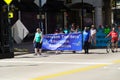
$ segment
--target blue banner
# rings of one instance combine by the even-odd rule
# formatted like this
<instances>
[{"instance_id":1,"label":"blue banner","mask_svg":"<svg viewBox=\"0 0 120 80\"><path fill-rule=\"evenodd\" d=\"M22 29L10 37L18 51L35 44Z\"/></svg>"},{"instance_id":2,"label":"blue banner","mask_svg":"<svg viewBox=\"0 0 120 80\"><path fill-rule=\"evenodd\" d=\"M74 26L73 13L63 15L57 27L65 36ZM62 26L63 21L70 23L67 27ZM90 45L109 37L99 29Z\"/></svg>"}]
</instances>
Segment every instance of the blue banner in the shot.
<instances>
[{"instance_id":1,"label":"blue banner","mask_svg":"<svg viewBox=\"0 0 120 80\"><path fill-rule=\"evenodd\" d=\"M72 33L70 34L48 34L44 36L43 40L42 49L49 50L68 50L81 51L82 49L82 34L80 33Z\"/></svg>"}]
</instances>

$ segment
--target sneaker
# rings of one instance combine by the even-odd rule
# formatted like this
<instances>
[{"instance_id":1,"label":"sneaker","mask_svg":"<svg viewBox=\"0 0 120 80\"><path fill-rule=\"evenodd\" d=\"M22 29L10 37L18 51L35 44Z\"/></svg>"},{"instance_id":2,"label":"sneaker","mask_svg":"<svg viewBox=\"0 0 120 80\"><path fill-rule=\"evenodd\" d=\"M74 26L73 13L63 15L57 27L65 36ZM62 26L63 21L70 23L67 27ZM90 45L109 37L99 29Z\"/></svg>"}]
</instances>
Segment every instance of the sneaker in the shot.
<instances>
[{"instance_id":1,"label":"sneaker","mask_svg":"<svg viewBox=\"0 0 120 80\"><path fill-rule=\"evenodd\" d=\"M73 53L76 53L76 51L73 51Z\"/></svg>"},{"instance_id":2,"label":"sneaker","mask_svg":"<svg viewBox=\"0 0 120 80\"><path fill-rule=\"evenodd\" d=\"M37 56L37 53L34 53L34 56Z\"/></svg>"},{"instance_id":3,"label":"sneaker","mask_svg":"<svg viewBox=\"0 0 120 80\"><path fill-rule=\"evenodd\" d=\"M114 50L111 51L114 53Z\"/></svg>"},{"instance_id":4,"label":"sneaker","mask_svg":"<svg viewBox=\"0 0 120 80\"><path fill-rule=\"evenodd\" d=\"M55 54L58 54L58 51L56 51Z\"/></svg>"},{"instance_id":5,"label":"sneaker","mask_svg":"<svg viewBox=\"0 0 120 80\"><path fill-rule=\"evenodd\" d=\"M89 52L85 52L85 54L89 54Z\"/></svg>"},{"instance_id":6,"label":"sneaker","mask_svg":"<svg viewBox=\"0 0 120 80\"><path fill-rule=\"evenodd\" d=\"M36 55L40 56L43 54L39 53Z\"/></svg>"}]
</instances>

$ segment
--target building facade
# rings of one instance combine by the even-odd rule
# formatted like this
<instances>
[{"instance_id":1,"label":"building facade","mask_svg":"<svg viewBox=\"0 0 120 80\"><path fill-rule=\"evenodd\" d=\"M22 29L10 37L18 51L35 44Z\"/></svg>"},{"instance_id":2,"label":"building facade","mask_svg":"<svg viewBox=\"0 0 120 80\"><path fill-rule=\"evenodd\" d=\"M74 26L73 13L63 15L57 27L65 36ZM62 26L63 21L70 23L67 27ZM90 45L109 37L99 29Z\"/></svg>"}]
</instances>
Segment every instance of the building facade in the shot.
<instances>
[{"instance_id":1,"label":"building facade","mask_svg":"<svg viewBox=\"0 0 120 80\"><path fill-rule=\"evenodd\" d=\"M12 20L12 24L14 24L19 18L26 27L29 31L30 33L34 33L36 28L39 27L40 27L41 24L38 22L42 22L42 27L44 31L45 34L52 33L54 33L54 29L55 31L56 27L60 27L64 28L65 26L72 25L70 24L74 22L82 28L85 26L91 26L89 25L94 24L97 28L100 25L111 25L112 23L112 19L114 23L114 19L111 18L112 12L111 6L112 0L13 0L11 4L12 6L13 4L15 8L13 12L14 12L14 18ZM40 2L38 1L41 1L42 6L39 6ZM41 15L41 17L37 16L40 15ZM34 3L36 2L37 4Z\"/></svg>"},{"instance_id":2,"label":"building facade","mask_svg":"<svg viewBox=\"0 0 120 80\"><path fill-rule=\"evenodd\" d=\"M45 21L45 31L46 29L45 33L53 33L56 27L60 27L65 28L63 27L68 26L72 24L72 23L76 23L75 24L80 26L81 30L82 29L86 26L90 27L93 23L96 27L97 28L101 25L107 25L111 26L114 22L116 20L112 19L115 17L111 15L113 14L111 13L115 14L114 13L112 10L112 1L114 0L53 0L51 1L50 1L54 6L53 8L54 9L48 9L50 8L46 9L49 11L44 11L45 18L44 23ZM47 6L48 4L49 6L49 1L50 0L46 0L46 4L48 2ZM61 2L62 3L61 5L57 4ZM54 7L59 7L56 10ZM51 26L53 29L54 30L50 30ZM66 6L64 7L60 8L62 7L61 6ZM64 2L64 5L63 4Z\"/></svg>"},{"instance_id":3,"label":"building facade","mask_svg":"<svg viewBox=\"0 0 120 80\"><path fill-rule=\"evenodd\" d=\"M71 12L68 12L70 18L71 16L71 19L69 21L71 22L69 23L74 22L76 23L82 27L87 26L89 26L93 24L97 27L100 25L109 25L113 24L111 22L111 0L64 0L66 5L71 9ZM106 20L107 19L109 20Z\"/></svg>"}]
</instances>

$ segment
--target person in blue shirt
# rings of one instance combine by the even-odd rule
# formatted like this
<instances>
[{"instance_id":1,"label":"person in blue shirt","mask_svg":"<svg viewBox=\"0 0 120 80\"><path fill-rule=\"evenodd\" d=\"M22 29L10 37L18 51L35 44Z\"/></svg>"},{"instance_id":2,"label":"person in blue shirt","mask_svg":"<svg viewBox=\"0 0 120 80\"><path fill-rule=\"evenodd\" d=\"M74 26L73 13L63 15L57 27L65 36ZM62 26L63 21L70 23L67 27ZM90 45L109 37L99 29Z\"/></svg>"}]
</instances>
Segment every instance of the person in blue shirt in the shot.
<instances>
[{"instance_id":1,"label":"person in blue shirt","mask_svg":"<svg viewBox=\"0 0 120 80\"><path fill-rule=\"evenodd\" d=\"M36 31L35 36L33 41L34 45L34 49L35 47L34 51L35 49L35 55L41 55L41 51L42 43L42 32L40 28L37 28Z\"/></svg>"},{"instance_id":2,"label":"person in blue shirt","mask_svg":"<svg viewBox=\"0 0 120 80\"><path fill-rule=\"evenodd\" d=\"M83 33L83 45L85 53L88 54L89 52L90 41L91 39L90 35L90 31L88 27L85 27Z\"/></svg>"}]
</instances>

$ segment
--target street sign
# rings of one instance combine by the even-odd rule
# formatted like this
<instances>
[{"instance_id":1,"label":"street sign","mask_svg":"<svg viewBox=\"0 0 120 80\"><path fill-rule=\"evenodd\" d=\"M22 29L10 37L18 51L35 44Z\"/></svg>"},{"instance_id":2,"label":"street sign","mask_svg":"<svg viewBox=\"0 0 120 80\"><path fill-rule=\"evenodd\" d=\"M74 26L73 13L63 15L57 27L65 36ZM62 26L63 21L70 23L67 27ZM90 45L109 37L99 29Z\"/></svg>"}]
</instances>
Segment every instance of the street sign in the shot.
<instances>
[{"instance_id":1,"label":"street sign","mask_svg":"<svg viewBox=\"0 0 120 80\"><path fill-rule=\"evenodd\" d=\"M41 7L42 6L47 2L47 0L41 0L41 4L40 4L40 0L34 0L34 2L37 6ZM42 5L40 6L40 5Z\"/></svg>"},{"instance_id":2,"label":"street sign","mask_svg":"<svg viewBox=\"0 0 120 80\"><path fill-rule=\"evenodd\" d=\"M13 1L11 0L4 0L4 2L8 5Z\"/></svg>"},{"instance_id":3,"label":"street sign","mask_svg":"<svg viewBox=\"0 0 120 80\"><path fill-rule=\"evenodd\" d=\"M20 44L25 37L29 34L29 31L28 30L20 20L16 20L18 21L13 25L11 29L12 29L12 36L14 40L15 40L17 44Z\"/></svg>"}]
</instances>

